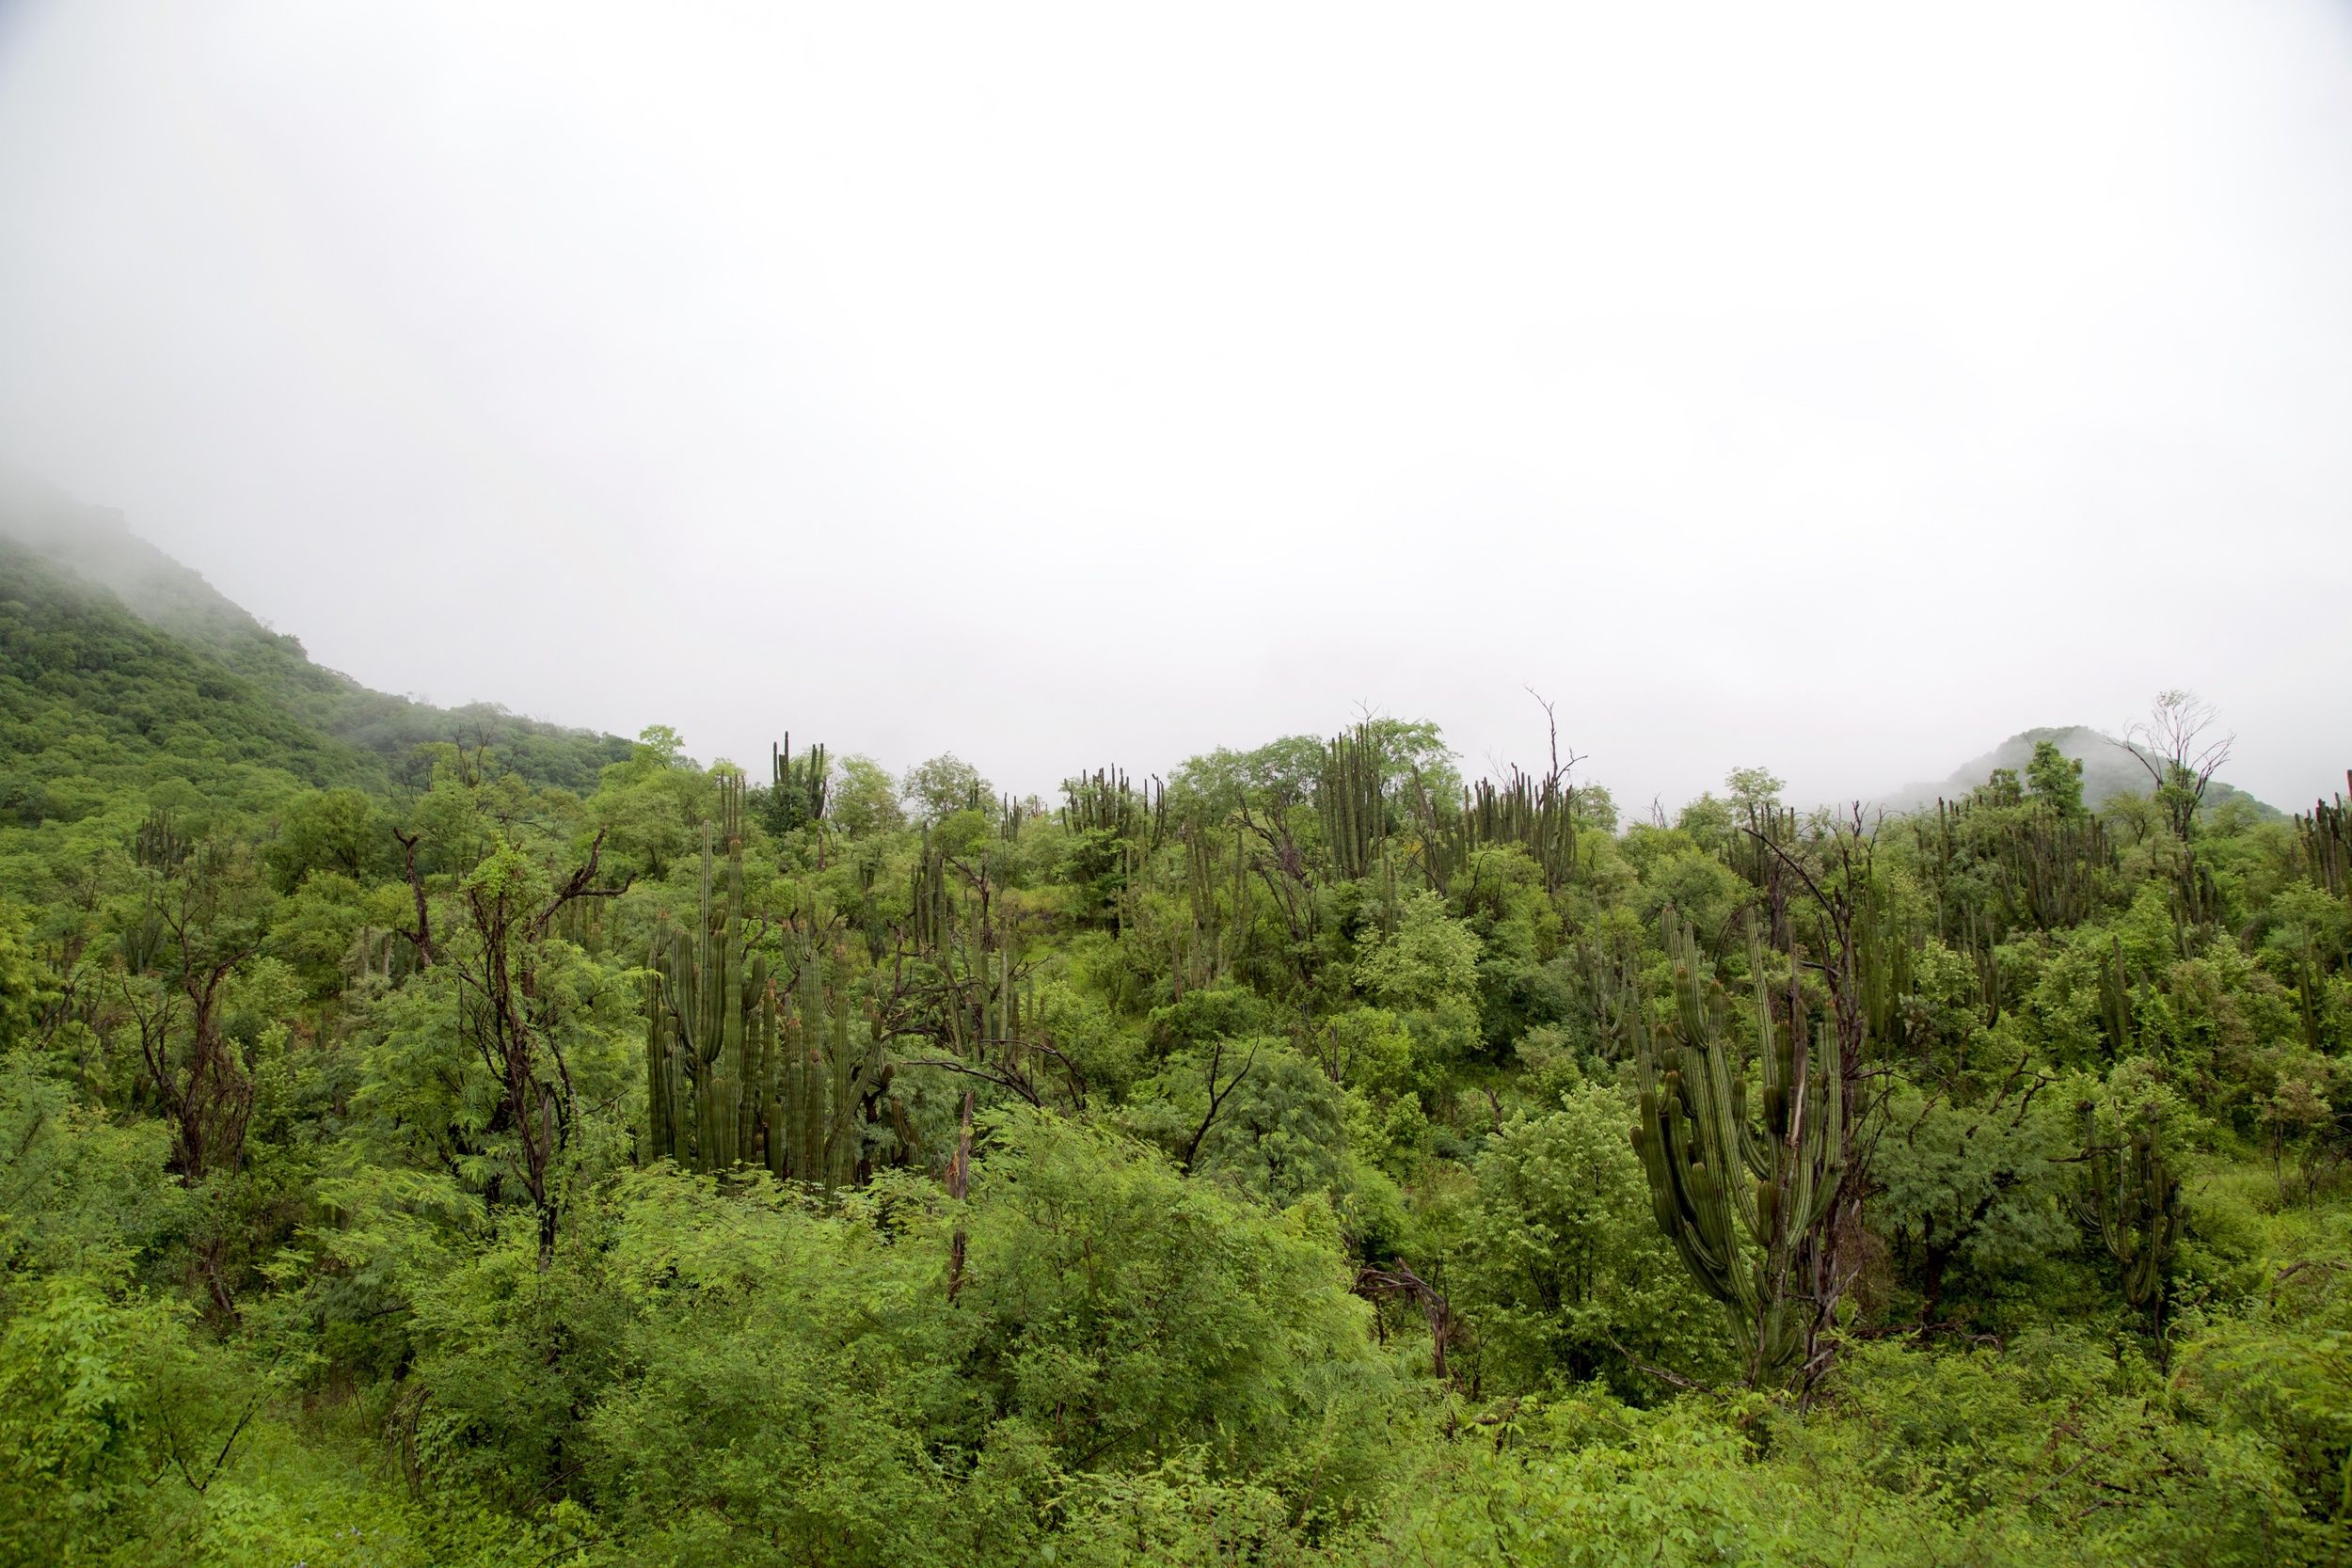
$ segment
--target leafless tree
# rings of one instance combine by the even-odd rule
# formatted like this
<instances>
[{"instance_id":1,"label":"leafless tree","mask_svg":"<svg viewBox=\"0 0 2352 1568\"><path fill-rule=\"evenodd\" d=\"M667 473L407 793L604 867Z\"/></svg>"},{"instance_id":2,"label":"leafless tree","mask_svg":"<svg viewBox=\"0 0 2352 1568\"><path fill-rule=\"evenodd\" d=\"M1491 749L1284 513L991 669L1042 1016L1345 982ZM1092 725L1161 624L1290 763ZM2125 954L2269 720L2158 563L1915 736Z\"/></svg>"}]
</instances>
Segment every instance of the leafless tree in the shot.
<instances>
[{"instance_id":1,"label":"leafless tree","mask_svg":"<svg viewBox=\"0 0 2352 1568\"><path fill-rule=\"evenodd\" d=\"M1562 756L1554 702L1538 692L1530 685L1523 687L1543 709L1547 717L1550 768L1546 781L1549 789L1561 794L1572 801L1573 794L1572 775L1574 768L1588 758L1586 754L1574 752L1572 746L1564 763Z\"/></svg>"},{"instance_id":2,"label":"leafless tree","mask_svg":"<svg viewBox=\"0 0 2352 1568\"><path fill-rule=\"evenodd\" d=\"M2185 842L2193 832L2196 817L2213 776L2231 758L2235 734L2208 738L2219 715L2217 707L2190 691L2174 689L2158 693L2145 718L2128 723L2120 743L2151 776L2156 800L2177 837Z\"/></svg>"}]
</instances>

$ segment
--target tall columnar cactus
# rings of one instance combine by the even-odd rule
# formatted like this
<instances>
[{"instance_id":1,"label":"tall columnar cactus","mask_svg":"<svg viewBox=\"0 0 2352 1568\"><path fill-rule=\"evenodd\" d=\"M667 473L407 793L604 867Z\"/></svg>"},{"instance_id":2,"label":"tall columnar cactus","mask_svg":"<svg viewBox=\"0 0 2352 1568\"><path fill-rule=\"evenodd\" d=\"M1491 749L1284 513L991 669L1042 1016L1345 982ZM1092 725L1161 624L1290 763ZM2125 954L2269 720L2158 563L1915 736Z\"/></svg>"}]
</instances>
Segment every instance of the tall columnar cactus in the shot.
<instances>
[{"instance_id":1,"label":"tall columnar cactus","mask_svg":"<svg viewBox=\"0 0 2352 1568\"><path fill-rule=\"evenodd\" d=\"M1988 1024L1997 1022L2003 1002L1993 953L2018 929L2054 930L2079 924L2111 902L2120 881L2118 850L2099 818L2041 795L2027 797L1988 786L1961 801L1940 800L1932 817L1923 813L1911 819L1920 870L1931 901L1935 935L1974 960L1980 1004Z\"/></svg>"},{"instance_id":2,"label":"tall columnar cactus","mask_svg":"<svg viewBox=\"0 0 2352 1568\"><path fill-rule=\"evenodd\" d=\"M845 998L828 994L818 959L812 951L803 955L795 990L795 1006L764 1084L765 1162L774 1175L836 1187L851 1184L864 1175L865 1108L887 1095L894 1073L870 1018L853 1022Z\"/></svg>"},{"instance_id":3,"label":"tall columnar cactus","mask_svg":"<svg viewBox=\"0 0 2352 1568\"><path fill-rule=\"evenodd\" d=\"M1175 940L1173 982L1178 996L1189 988L1206 985L1228 974L1248 927L1250 908L1246 847L1241 834L1221 835L1201 811L1187 815L1179 829L1184 850L1183 892L1189 919Z\"/></svg>"},{"instance_id":4,"label":"tall columnar cactus","mask_svg":"<svg viewBox=\"0 0 2352 1568\"><path fill-rule=\"evenodd\" d=\"M1818 1323L1812 1305L1822 1234L1841 1177L1843 1091L1828 1033L1809 1044L1794 1005L1788 1028L1775 1024L1765 980L1761 938L1751 935L1761 1118L1749 1115L1747 1069L1732 1041L1728 1007L1721 988L1704 977L1692 931L1671 910L1664 918L1665 944L1676 970L1676 1012L1662 1028L1653 1031L1640 1005L1612 1008L1630 1040L1641 1076L1640 1120L1631 1136L1649 1181L1655 1218L1701 1288L1724 1307L1751 1382L1779 1381L1800 1366Z\"/></svg>"},{"instance_id":5,"label":"tall columnar cactus","mask_svg":"<svg viewBox=\"0 0 2352 1568\"><path fill-rule=\"evenodd\" d=\"M1367 877L1377 863L1386 831L1384 768L1380 745L1368 723L1331 739L1314 790L1314 798L1337 874L1345 880Z\"/></svg>"},{"instance_id":6,"label":"tall columnar cactus","mask_svg":"<svg viewBox=\"0 0 2352 1568\"><path fill-rule=\"evenodd\" d=\"M1420 836L1422 864L1433 886L1441 892L1476 849L1508 844L1522 848L1544 870L1548 890L1557 894L1578 863L1574 789L1561 774L1540 779L1514 768L1509 781L1502 784L1483 778L1464 787L1458 814L1442 816L1416 773L1412 800Z\"/></svg>"},{"instance_id":7,"label":"tall columnar cactus","mask_svg":"<svg viewBox=\"0 0 2352 1568\"><path fill-rule=\"evenodd\" d=\"M149 814L135 834L132 848L134 862L143 868L167 873L177 869L188 853L188 842L176 831L169 808L157 808Z\"/></svg>"},{"instance_id":8,"label":"tall columnar cactus","mask_svg":"<svg viewBox=\"0 0 2352 1568\"><path fill-rule=\"evenodd\" d=\"M1154 779L1136 788L1123 772L1116 768L1075 775L1063 783L1065 803L1057 815L1064 829L1073 839L1071 866L1096 904L1096 911L1115 930L1123 932L1132 919L1133 888L1151 854L1160 847L1166 831L1166 794Z\"/></svg>"},{"instance_id":9,"label":"tall columnar cactus","mask_svg":"<svg viewBox=\"0 0 2352 1568\"><path fill-rule=\"evenodd\" d=\"M2315 801L2312 816L2294 818L2298 839L2306 862L2308 878L2312 883L2346 899L2352 899L2352 806L2347 806L2345 797L2338 794L2332 804L2325 800ZM2347 788L2352 788L2352 770L2346 770Z\"/></svg>"},{"instance_id":10,"label":"tall columnar cactus","mask_svg":"<svg viewBox=\"0 0 2352 1568\"><path fill-rule=\"evenodd\" d=\"M2182 1216L2178 1181L2169 1172L2154 1135L2143 1128L2119 1145L2100 1142L2095 1106L2086 1101L2079 1108L2083 1120L2090 1191L2084 1218L2096 1226L2106 1248L2121 1267L2123 1297L2136 1309L2147 1311L2160 1301L2167 1267L2178 1242Z\"/></svg>"},{"instance_id":11,"label":"tall columnar cactus","mask_svg":"<svg viewBox=\"0 0 2352 1568\"><path fill-rule=\"evenodd\" d=\"M1573 789L1555 777L1538 780L1515 768L1509 784L1500 787L1485 778L1465 790L1464 817L1474 845L1507 843L1521 846L1545 869L1548 884L1555 893L1575 864L1576 844Z\"/></svg>"},{"instance_id":12,"label":"tall columnar cactus","mask_svg":"<svg viewBox=\"0 0 2352 1568\"><path fill-rule=\"evenodd\" d=\"M1020 986L1013 928L999 914L991 916L993 887L985 869L950 857L927 834L914 872L910 927L914 952L936 975L926 1018L909 1032L929 1035L957 1058L1018 1061L1024 1052L1024 1023L1036 1018L1035 995ZM951 884L946 872L955 869L960 880Z\"/></svg>"},{"instance_id":13,"label":"tall columnar cactus","mask_svg":"<svg viewBox=\"0 0 2352 1568\"><path fill-rule=\"evenodd\" d=\"M1120 768L1114 768L1078 773L1063 782L1064 805L1058 814L1065 829L1073 832L1099 832L1120 838L1146 838L1151 846L1156 846L1165 828L1166 796L1155 777L1137 787Z\"/></svg>"},{"instance_id":14,"label":"tall columnar cactus","mask_svg":"<svg viewBox=\"0 0 2352 1568\"><path fill-rule=\"evenodd\" d=\"M936 954L947 947L953 913L946 882L946 854L926 826L912 876L910 935L918 953Z\"/></svg>"},{"instance_id":15,"label":"tall columnar cactus","mask_svg":"<svg viewBox=\"0 0 2352 1568\"><path fill-rule=\"evenodd\" d=\"M1909 1037L1908 1007L1916 991L1916 957L1926 933L1874 882L1857 891L1854 930L1856 938L1855 969L1862 994L1862 1006L1870 1037L1899 1050Z\"/></svg>"},{"instance_id":16,"label":"tall columnar cactus","mask_svg":"<svg viewBox=\"0 0 2352 1568\"><path fill-rule=\"evenodd\" d=\"M804 757L795 758L788 731L782 743L771 746L771 783L766 799L763 821L771 832L779 834L822 821L829 794L829 770L826 751L822 744L812 744Z\"/></svg>"},{"instance_id":17,"label":"tall columnar cactus","mask_svg":"<svg viewBox=\"0 0 2352 1568\"><path fill-rule=\"evenodd\" d=\"M655 975L648 996L647 1053L650 1146L653 1153L702 1169L723 1168L740 1160L740 1117L747 1076L746 1050L761 1057L774 1037L774 1008L767 993L765 958L746 959L741 927L741 778L731 774L721 781L720 819L715 834L726 847L723 888L712 823L704 826L703 865L695 921L688 927L672 927L665 919L658 926L649 967Z\"/></svg>"},{"instance_id":18,"label":"tall columnar cactus","mask_svg":"<svg viewBox=\"0 0 2352 1568\"><path fill-rule=\"evenodd\" d=\"M2067 813L2039 800L2022 808L1996 843L1995 861L2004 876L1999 885L2017 916L2046 931L2080 923L2096 911L2117 856L2099 817Z\"/></svg>"},{"instance_id":19,"label":"tall columnar cactus","mask_svg":"<svg viewBox=\"0 0 2352 1568\"><path fill-rule=\"evenodd\" d=\"M2110 1051L2119 1058L2131 1051L2134 1043L2133 1020L2133 996L2119 938L2111 939L2109 953L2102 956L2099 981L2102 1024L2108 1040Z\"/></svg>"},{"instance_id":20,"label":"tall columnar cactus","mask_svg":"<svg viewBox=\"0 0 2352 1568\"><path fill-rule=\"evenodd\" d=\"M863 1108L887 1090L891 1071L870 1024L853 1040L848 1007L827 994L818 956L807 950L782 990L771 981L767 957L748 950L742 912L742 781L739 775L723 782L719 824L706 825L703 871L696 919L691 927L660 927L655 937L647 1016L648 1125L650 1154L705 1172L763 1163L777 1175L838 1186L856 1179L863 1163ZM717 856L718 841L726 847L723 881Z\"/></svg>"}]
</instances>

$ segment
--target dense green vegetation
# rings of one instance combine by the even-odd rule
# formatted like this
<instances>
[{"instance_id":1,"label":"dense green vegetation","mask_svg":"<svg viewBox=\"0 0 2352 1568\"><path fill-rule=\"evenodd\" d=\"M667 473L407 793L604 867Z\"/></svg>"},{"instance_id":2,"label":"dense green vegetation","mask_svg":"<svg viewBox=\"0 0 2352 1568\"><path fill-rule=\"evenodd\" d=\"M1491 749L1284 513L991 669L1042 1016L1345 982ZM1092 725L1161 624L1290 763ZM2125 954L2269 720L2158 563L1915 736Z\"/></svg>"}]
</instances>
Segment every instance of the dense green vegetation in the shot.
<instances>
[{"instance_id":1,"label":"dense green vegetation","mask_svg":"<svg viewBox=\"0 0 2352 1568\"><path fill-rule=\"evenodd\" d=\"M1965 799L1901 818L1792 813L1758 768L1663 822L1630 822L1563 765L1465 787L1435 726L1390 721L1191 759L1162 784L1090 769L1051 802L1004 797L953 756L894 776L867 759L781 751L758 774L694 765L666 730L628 745L354 695L263 631L181 635L43 556L11 548L0 581L0 1562L287 1564L1562 1563L2323 1563L2352 1553L2352 830L2340 802L2292 821L2209 797L2193 706L2159 705L2152 793L2085 804L2079 768L2048 745Z\"/></svg>"}]
</instances>

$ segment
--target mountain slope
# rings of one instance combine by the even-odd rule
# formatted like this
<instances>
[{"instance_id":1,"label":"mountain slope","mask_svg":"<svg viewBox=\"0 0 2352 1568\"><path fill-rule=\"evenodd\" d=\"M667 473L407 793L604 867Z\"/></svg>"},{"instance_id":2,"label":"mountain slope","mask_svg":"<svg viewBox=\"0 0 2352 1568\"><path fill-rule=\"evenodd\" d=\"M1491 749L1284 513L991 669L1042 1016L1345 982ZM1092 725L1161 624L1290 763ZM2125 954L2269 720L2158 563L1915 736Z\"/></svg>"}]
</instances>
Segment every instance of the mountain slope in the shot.
<instances>
[{"instance_id":1,"label":"mountain slope","mask_svg":"<svg viewBox=\"0 0 2352 1568\"><path fill-rule=\"evenodd\" d=\"M260 685L200 649L139 620L110 592L77 578L20 543L0 537L0 819L28 826L49 819L74 820L118 790L139 780L179 776L210 791L250 784L255 772L321 785L382 782L382 762L305 722Z\"/></svg>"},{"instance_id":2,"label":"mountain slope","mask_svg":"<svg viewBox=\"0 0 2352 1568\"><path fill-rule=\"evenodd\" d=\"M143 703L163 705L133 721L129 734L151 736L177 721L186 691L205 690L230 734L273 736L263 752L297 777L323 783L378 777L422 742L453 740L493 746L516 771L533 782L581 791L592 788L600 768L629 754L624 739L519 718L491 704L446 709L377 691L310 661L298 639L272 631L191 570L130 531L119 514L93 509L18 482L0 493L0 544L8 546L9 623L22 648L7 654L2 673L20 687L16 706L68 697L80 711L114 723ZM80 688L72 677L103 669L123 675L147 667L161 685L151 700L126 687ZM34 737L20 728L4 742L11 771Z\"/></svg>"},{"instance_id":3,"label":"mountain slope","mask_svg":"<svg viewBox=\"0 0 2352 1568\"><path fill-rule=\"evenodd\" d=\"M2148 794L2152 779L2140 761L2138 748L2128 749L2102 732L2082 725L2033 728L2010 737L1991 751L1964 764L1941 782L1910 784L1885 796L1878 804L1889 811L1907 811L1933 805L1938 799L1958 800L1986 782L1996 769L2022 771L2041 740L2051 740L2065 756L2082 763L2085 800L2095 808L2119 796ZM2258 818L2275 817L2283 814L2217 778L2208 788L2206 804L2215 808L2233 800L2244 800Z\"/></svg>"}]
</instances>

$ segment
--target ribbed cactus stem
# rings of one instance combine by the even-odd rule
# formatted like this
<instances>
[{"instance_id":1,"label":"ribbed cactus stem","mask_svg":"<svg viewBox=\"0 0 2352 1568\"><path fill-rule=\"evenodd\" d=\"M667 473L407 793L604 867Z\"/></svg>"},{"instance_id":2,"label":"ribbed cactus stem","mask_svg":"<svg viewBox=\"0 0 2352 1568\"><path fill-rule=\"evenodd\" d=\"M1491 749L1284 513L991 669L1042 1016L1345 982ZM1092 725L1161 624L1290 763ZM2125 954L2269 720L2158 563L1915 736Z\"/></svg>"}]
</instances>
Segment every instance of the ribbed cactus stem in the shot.
<instances>
[{"instance_id":1,"label":"ribbed cactus stem","mask_svg":"<svg viewBox=\"0 0 2352 1568\"><path fill-rule=\"evenodd\" d=\"M2317 800L2310 816L2296 816L2295 827L2306 867L2306 876L2314 885L2352 901L2352 810L2344 795L2337 795L2332 801ZM2346 770L2346 789L2352 789L2352 770Z\"/></svg>"},{"instance_id":2,"label":"ribbed cactus stem","mask_svg":"<svg viewBox=\"0 0 2352 1568\"><path fill-rule=\"evenodd\" d=\"M1363 723L1329 741L1313 794L1335 870L1344 879L1359 879L1371 873L1387 831L1384 768L1379 743L1370 723Z\"/></svg>"},{"instance_id":3,"label":"ribbed cactus stem","mask_svg":"<svg viewBox=\"0 0 2352 1568\"><path fill-rule=\"evenodd\" d=\"M2170 1173L2153 1132L2137 1131L2121 1147L2099 1142L2095 1106L2081 1105L2089 1176L2090 1214L2107 1249L2121 1268L2123 1298L2135 1308L2147 1310L2160 1301L2167 1269L2180 1234L2181 1208L2178 1181Z\"/></svg>"},{"instance_id":4,"label":"ribbed cactus stem","mask_svg":"<svg viewBox=\"0 0 2352 1568\"><path fill-rule=\"evenodd\" d=\"M776 1176L836 1185L863 1174L862 1129L858 1110L886 1077L882 1042L870 1026L853 1048L846 1003L826 990L823 961L812 945L778 982L764 953L750 951L743 913L742 779L723 778L717 820L707 825L694 922L689 929L658 918L652 947L646 1020L647 1153L707 1172L762 1163Z\"/></svg>"},{"instance_id":5,"label":"ribbed cactus stem","mask_svg":"<svg viewBox=\"0 0 2352 1568\"><path fill-rule=\"evenodd\" d=\"M1764 976L1765 954L1760 937L1752 932L1750 958L1757 1015L1756 1051L1764 1113L1761 1124L1750 1119L1743 1068L1731 1044L1728 1005L1720 988L1705 978L1693 931L1669 911L1663 927L1666 951L1675 967L1674 1016L1664 1030L1653 1032L1639 1002L1613 1006L1613 1024L1627 1035L1640 1072L1640 1119L1631 1135L1650 1187L1654 1217L1701 1287L1724 1307L1753 1381L1777 1380L1800 1363L1812 1329L1796 1275L1829 1212L1840 1175L1844 1107L1841 1082L1827 1037L1806 1045L1793 1003L1788 1028L1776 1026Z\"/></svg>"}]
</instances>

